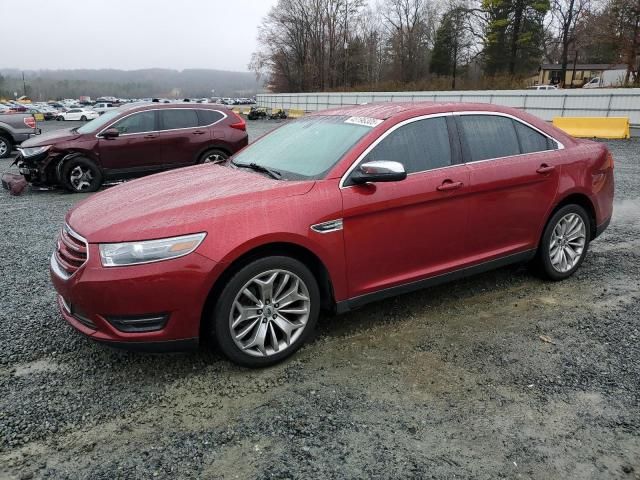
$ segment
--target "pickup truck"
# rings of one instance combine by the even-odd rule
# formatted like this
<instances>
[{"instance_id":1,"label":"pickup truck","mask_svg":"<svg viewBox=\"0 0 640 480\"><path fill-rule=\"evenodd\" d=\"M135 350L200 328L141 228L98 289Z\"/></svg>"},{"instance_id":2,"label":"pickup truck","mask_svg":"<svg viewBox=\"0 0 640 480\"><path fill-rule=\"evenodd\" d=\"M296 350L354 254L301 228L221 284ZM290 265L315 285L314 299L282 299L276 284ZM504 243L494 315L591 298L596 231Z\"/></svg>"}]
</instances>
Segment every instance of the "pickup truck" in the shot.
<instances>
[{"instance_id":1,"label":"pickup truck","mask_svg":"<svg viewBox=\"0 0 640 480\"><path fill-rule=\"evenodd\" d=\"M91 109L97 112L101 115L107 111L113 110L119 107L111 103L101 102L99 102L92 106Z\"/></svg>"},{"instance_id":2,"label":"pickup truck","mask_svg":"<svg viewBox=\"0 0 640 480\"><path fill-rule=\"evenodd\" d=\"M23 141L38 133L35 117L31 114L23 113L6 113L0 115L0 158L7 158L11 153L12 149Z\"/></svg>"}]
</instances>

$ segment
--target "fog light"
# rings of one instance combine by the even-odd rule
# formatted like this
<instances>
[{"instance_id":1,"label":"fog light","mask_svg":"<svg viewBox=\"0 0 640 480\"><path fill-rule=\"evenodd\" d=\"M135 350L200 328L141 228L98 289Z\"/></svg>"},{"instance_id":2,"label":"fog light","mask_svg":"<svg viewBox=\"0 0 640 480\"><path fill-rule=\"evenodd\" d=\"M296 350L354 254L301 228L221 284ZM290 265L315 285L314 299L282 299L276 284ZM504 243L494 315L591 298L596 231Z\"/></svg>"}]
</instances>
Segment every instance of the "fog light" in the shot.
<instances>
[{"instance_id":1,"label":"fog light","mask_svg":"<svg viewBox=\"0 0 640 480\"><path fill-rule=\"evenodd\" d=\"M134 332L150 332L160 330L165 327L169 317L169 314L148 314L146 315L122 316L106 316L107 321L115 328L120 331L129 333Z\"/></svg>"}]
</instances>

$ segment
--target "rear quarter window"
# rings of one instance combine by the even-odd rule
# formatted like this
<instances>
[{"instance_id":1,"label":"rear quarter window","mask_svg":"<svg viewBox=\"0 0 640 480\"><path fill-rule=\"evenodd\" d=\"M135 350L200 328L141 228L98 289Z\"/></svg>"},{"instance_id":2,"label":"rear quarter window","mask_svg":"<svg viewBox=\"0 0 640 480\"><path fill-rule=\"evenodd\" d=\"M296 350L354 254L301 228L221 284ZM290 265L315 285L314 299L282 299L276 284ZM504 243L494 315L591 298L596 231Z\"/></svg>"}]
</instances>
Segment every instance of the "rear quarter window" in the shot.
<instances>
[{"instance_id":1,"label":"rear quarter window","mask_svg":"<svg viewBox=\"0 0 640 480\"><path fill-rule=\"evenodd\" d=\"M212 124L218 121L223 118L223 114L221 112L213 110L209 110L201 109L202 110L197 110L197 114L199 119L199 126L207 126Z\"/></svg>"}]
</instances>

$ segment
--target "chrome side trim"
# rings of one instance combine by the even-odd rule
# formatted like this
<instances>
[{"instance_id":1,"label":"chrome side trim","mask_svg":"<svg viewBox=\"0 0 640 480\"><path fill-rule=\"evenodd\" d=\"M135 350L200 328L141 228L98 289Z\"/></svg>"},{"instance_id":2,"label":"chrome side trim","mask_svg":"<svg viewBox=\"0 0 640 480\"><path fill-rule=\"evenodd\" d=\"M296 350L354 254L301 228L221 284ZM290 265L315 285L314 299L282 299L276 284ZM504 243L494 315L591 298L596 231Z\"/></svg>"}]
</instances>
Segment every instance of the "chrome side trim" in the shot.
<instances>
[{"instance_id":1,"label":"chrome side trim","mask_svg":"<svg viewBox=\"0 0 640 480\"><path fill-rule=\"evenodd\" d=\"M558 147L557 150L561 150L565 149L564 144L534 126L523 120L510 114L501 112L483 111L458 111L454 112L448 112L424 115L408 119L395 125L386 131L371 144L352 164L341 178L339 184L339 189L352 188L357 186L353 185L345 187L344 184L351 173L364 158L384 139L395 130L403 126L416 121L444 116L467 115L490 115L507 117L519 122L526 126L533 129L556 143ZM488 159L472 162L465 163L474 163L490 161L507 158L513 158L525 155L533 155L551 152L556 150L544 150L542 151L508 156ZM461 162L461 164L451 165L409 174L408 176L421 173L429 172L466 164Z\"/></svg>"},{"instance_id":2,"label":"chrome side trim","mask_svg":"<svg viewBox=\"0 0 640 480\"><path fill-rule=\"evenodd\" d=\"M342 230L343 228L343 218L328 221L313 225L310 226L312 230L318 233L324 234Z\"/></svg>"},{"instance_id":3,"label":"chrome side trim","mask_svg":"<svg viewBox=\"0 0 640 480\"><path fill-rule=\"evenodd\" d=\"M119 137L146 134L167 132L184 130L188 130L200 128L208 128L224 120L228 117L228 114L220 110L190 107L181 107L177 108L156 108L137 111L129 113L129 114L119 118L98 132L95 136L97 138L104 138L100 136L103 132L111 127L118 122L135 114L151 111L174 110L188 109L193 110L214 111L222 114L224 116L217 121L207 125L174 129L159 130L140 132L119 135Z\"/></svg>"}]
</instances>

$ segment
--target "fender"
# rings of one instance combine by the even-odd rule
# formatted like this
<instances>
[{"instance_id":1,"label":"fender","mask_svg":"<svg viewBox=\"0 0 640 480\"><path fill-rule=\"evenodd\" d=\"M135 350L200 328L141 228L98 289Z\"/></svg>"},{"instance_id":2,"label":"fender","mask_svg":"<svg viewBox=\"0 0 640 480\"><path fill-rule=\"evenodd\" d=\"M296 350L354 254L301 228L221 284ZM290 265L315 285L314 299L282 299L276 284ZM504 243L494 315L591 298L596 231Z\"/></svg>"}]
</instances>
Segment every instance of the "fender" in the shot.
<instances>
[{"instance_id":1,"label":"fender","mask_svg":"<svg viewBox=\"0 0 640 480\"><path fill-rule=\"evenodd\" d=\"M56 167L56 178L58 182L58 183L62 184L62 177L61 179L62 171L62 167L65 162L69 160L80 156L84 156L82 153L78 152L73 152L68 154L67 154L60 159L57 164Z\"/></svg>"}]
</instances>

